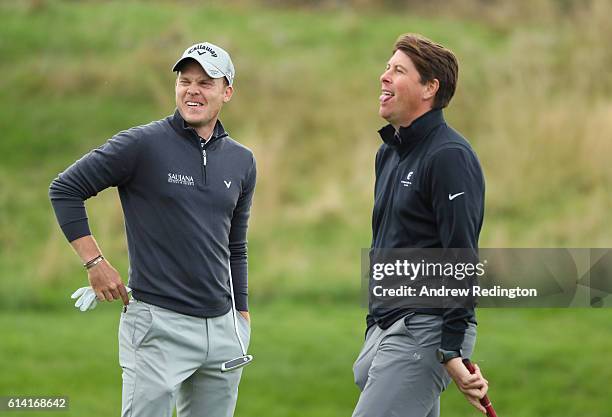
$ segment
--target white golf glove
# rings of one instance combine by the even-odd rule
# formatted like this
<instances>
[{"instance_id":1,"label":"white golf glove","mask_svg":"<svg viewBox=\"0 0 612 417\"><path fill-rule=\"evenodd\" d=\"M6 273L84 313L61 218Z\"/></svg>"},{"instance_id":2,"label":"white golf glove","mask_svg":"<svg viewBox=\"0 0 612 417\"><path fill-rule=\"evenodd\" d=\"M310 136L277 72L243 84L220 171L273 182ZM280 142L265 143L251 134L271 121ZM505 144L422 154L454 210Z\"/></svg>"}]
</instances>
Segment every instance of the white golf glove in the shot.
<instances>
[{"instance_id":1,"label":"white golf glove","mask_svg":"<svg viewBox=\"0 0 612 417\"><path fill-rule=\"evenodd\" d=\"M76 290L71 296L72 300L78 298L74 306L83 312L90 310L93 310L97 305L97 299L96 295L90 285L86 287L82 287ZM125 286L126 290L129 294L131 292L131 288Z\"/></svg>"}]
</instances>

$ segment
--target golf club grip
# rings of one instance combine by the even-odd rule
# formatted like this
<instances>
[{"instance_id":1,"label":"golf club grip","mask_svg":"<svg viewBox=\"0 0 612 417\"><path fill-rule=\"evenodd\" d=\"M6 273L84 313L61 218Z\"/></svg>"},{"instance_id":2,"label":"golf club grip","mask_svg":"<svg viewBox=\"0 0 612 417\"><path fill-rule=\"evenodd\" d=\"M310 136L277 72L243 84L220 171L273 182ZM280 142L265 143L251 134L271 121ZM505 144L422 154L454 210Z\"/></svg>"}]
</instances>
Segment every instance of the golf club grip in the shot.
<instances>
[{"instance_id":1,"label":"golf club grip","mask_svg":"<svg viewBox=\"0 0 612 417\"><path fill-rule=\"evenodd\" d=\"M479 400L481 405L486 409L487 415L489 417L497 417L496 413L487 395L486 395L481 399ZM464 358L462 361L470 373L471 374L475 374L476 370L474 366L470 361L468 358Z\"/></svg>"}]
</instances>

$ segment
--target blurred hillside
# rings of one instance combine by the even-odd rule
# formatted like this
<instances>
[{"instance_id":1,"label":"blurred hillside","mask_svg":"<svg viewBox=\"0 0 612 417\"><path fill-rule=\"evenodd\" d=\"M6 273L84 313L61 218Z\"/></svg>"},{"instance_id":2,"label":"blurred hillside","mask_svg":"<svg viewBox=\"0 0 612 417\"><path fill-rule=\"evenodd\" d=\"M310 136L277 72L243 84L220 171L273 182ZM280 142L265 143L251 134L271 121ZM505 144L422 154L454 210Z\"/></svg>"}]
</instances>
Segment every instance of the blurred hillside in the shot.
<instances>
[{"instance_id":1,"label":"blurred hillside","mask_svg":"<svg viewBox=\"0 0 612 417\"><path fill-rule=\"evenodd\" d=\"M290 295L296 298L357 300L360 248L369 246L373 182L373 157L380 142L375 131L385 123L377 117L379 77L398 34L417 31L455 50L461 64L458 92L446 113L447 120L470 140L480 157L487 179L487 212L480 246L490 247L610 247L612 227L606 220L612 204L612 171L607 160L612 152L612 52L610 48L612 5L608 1L460 2L415 2L333 1L309 2L240 1L233 3L158 2L78 2L42 1L0 2L0 124L3 134L0 147L0 288L3 309L60 305L71 290L85 282L85 274L57 226L47 196L48 183L65 167L118 131L164 117L173 111L173 74L169 69L185 47L201 39L217 43L231 52L237 70L236 93L221 115L231 135L255 151L259 174L250 232L251 292L255 300ZM87 204L93 231L108 258L125 276L128 267L121 212L115 190L108 190Z\"/></svg>"}]
</instances>

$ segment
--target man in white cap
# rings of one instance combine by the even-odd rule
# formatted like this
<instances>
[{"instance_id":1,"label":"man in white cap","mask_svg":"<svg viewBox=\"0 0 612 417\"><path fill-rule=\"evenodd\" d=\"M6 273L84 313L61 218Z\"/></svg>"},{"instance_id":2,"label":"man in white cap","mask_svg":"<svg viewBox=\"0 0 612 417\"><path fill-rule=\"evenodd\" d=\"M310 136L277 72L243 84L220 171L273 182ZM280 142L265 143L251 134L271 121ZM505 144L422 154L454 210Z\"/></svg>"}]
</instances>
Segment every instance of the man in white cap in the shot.
<instances>
[{"instance_id":1,"label":"man in white cap","mask_svg":"<svg viewBox=\"0 0 612 417\"><path fill-rule=\"evenodd\" d=\"M234 68L228 53L218 46L208 43L199 43L187 49L172 69L177 73L175 89L177 109L174 114L161 120L121 132L71 165L52 182L49 193L60 227L82 260L97 301L123 300L125 305L119 325L119 361L123 371L122 416L139 417L171 417L175 406L179 417L212 416L216 417L233 416L242 369L253 358L245 353L251 336L247 301L247 228L256 179L256 167L252 152L229 137L218 117L223 104L229 102L233 94ZM112 185L117 187L123 208L130 261L129 284L134 298L129 302L126 288L119 274L104 257L89 228L83 201ZM86 311L96 299L77 302Z\"/></svg>"}]
</instances>

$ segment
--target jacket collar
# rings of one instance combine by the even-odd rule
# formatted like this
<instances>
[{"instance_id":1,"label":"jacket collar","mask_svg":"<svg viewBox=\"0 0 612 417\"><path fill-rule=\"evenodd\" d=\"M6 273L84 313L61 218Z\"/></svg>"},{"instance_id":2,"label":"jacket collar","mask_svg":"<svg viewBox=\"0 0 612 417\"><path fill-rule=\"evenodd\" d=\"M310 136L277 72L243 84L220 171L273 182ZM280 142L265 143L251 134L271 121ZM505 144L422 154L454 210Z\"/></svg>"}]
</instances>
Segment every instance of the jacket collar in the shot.
<instances>
[{"instance_id":1,"label":"jacket collar","mask_svg":"<svg viewBox=\"0 0 612 417\"><path fill-rule=\"evenodd\" d=\"M174 113L170 118L170 122L176 131L183 136L187 138L200 138L195 130L195 129L188 125L181 115L177 108ZM213 130L213 134L210 140L222 138L229 135L225 130L220 120L217 121Z\"/></svg>"},{"instance_id":2,"label":"jacket collar","mask_svg":"<svg viewBox=\"0 0 612 417\"><path fill-rule=\"evenodd\" d=\"M445 122L443 115L442 109L435 109L427 112L416 119L407 127L400 127L398 131L390 124L380 129L378 132L384 142L390 146L400 151L411 149L415 145L422 140L427 137L432 130Z\"/></svg>"}]
</instances>

